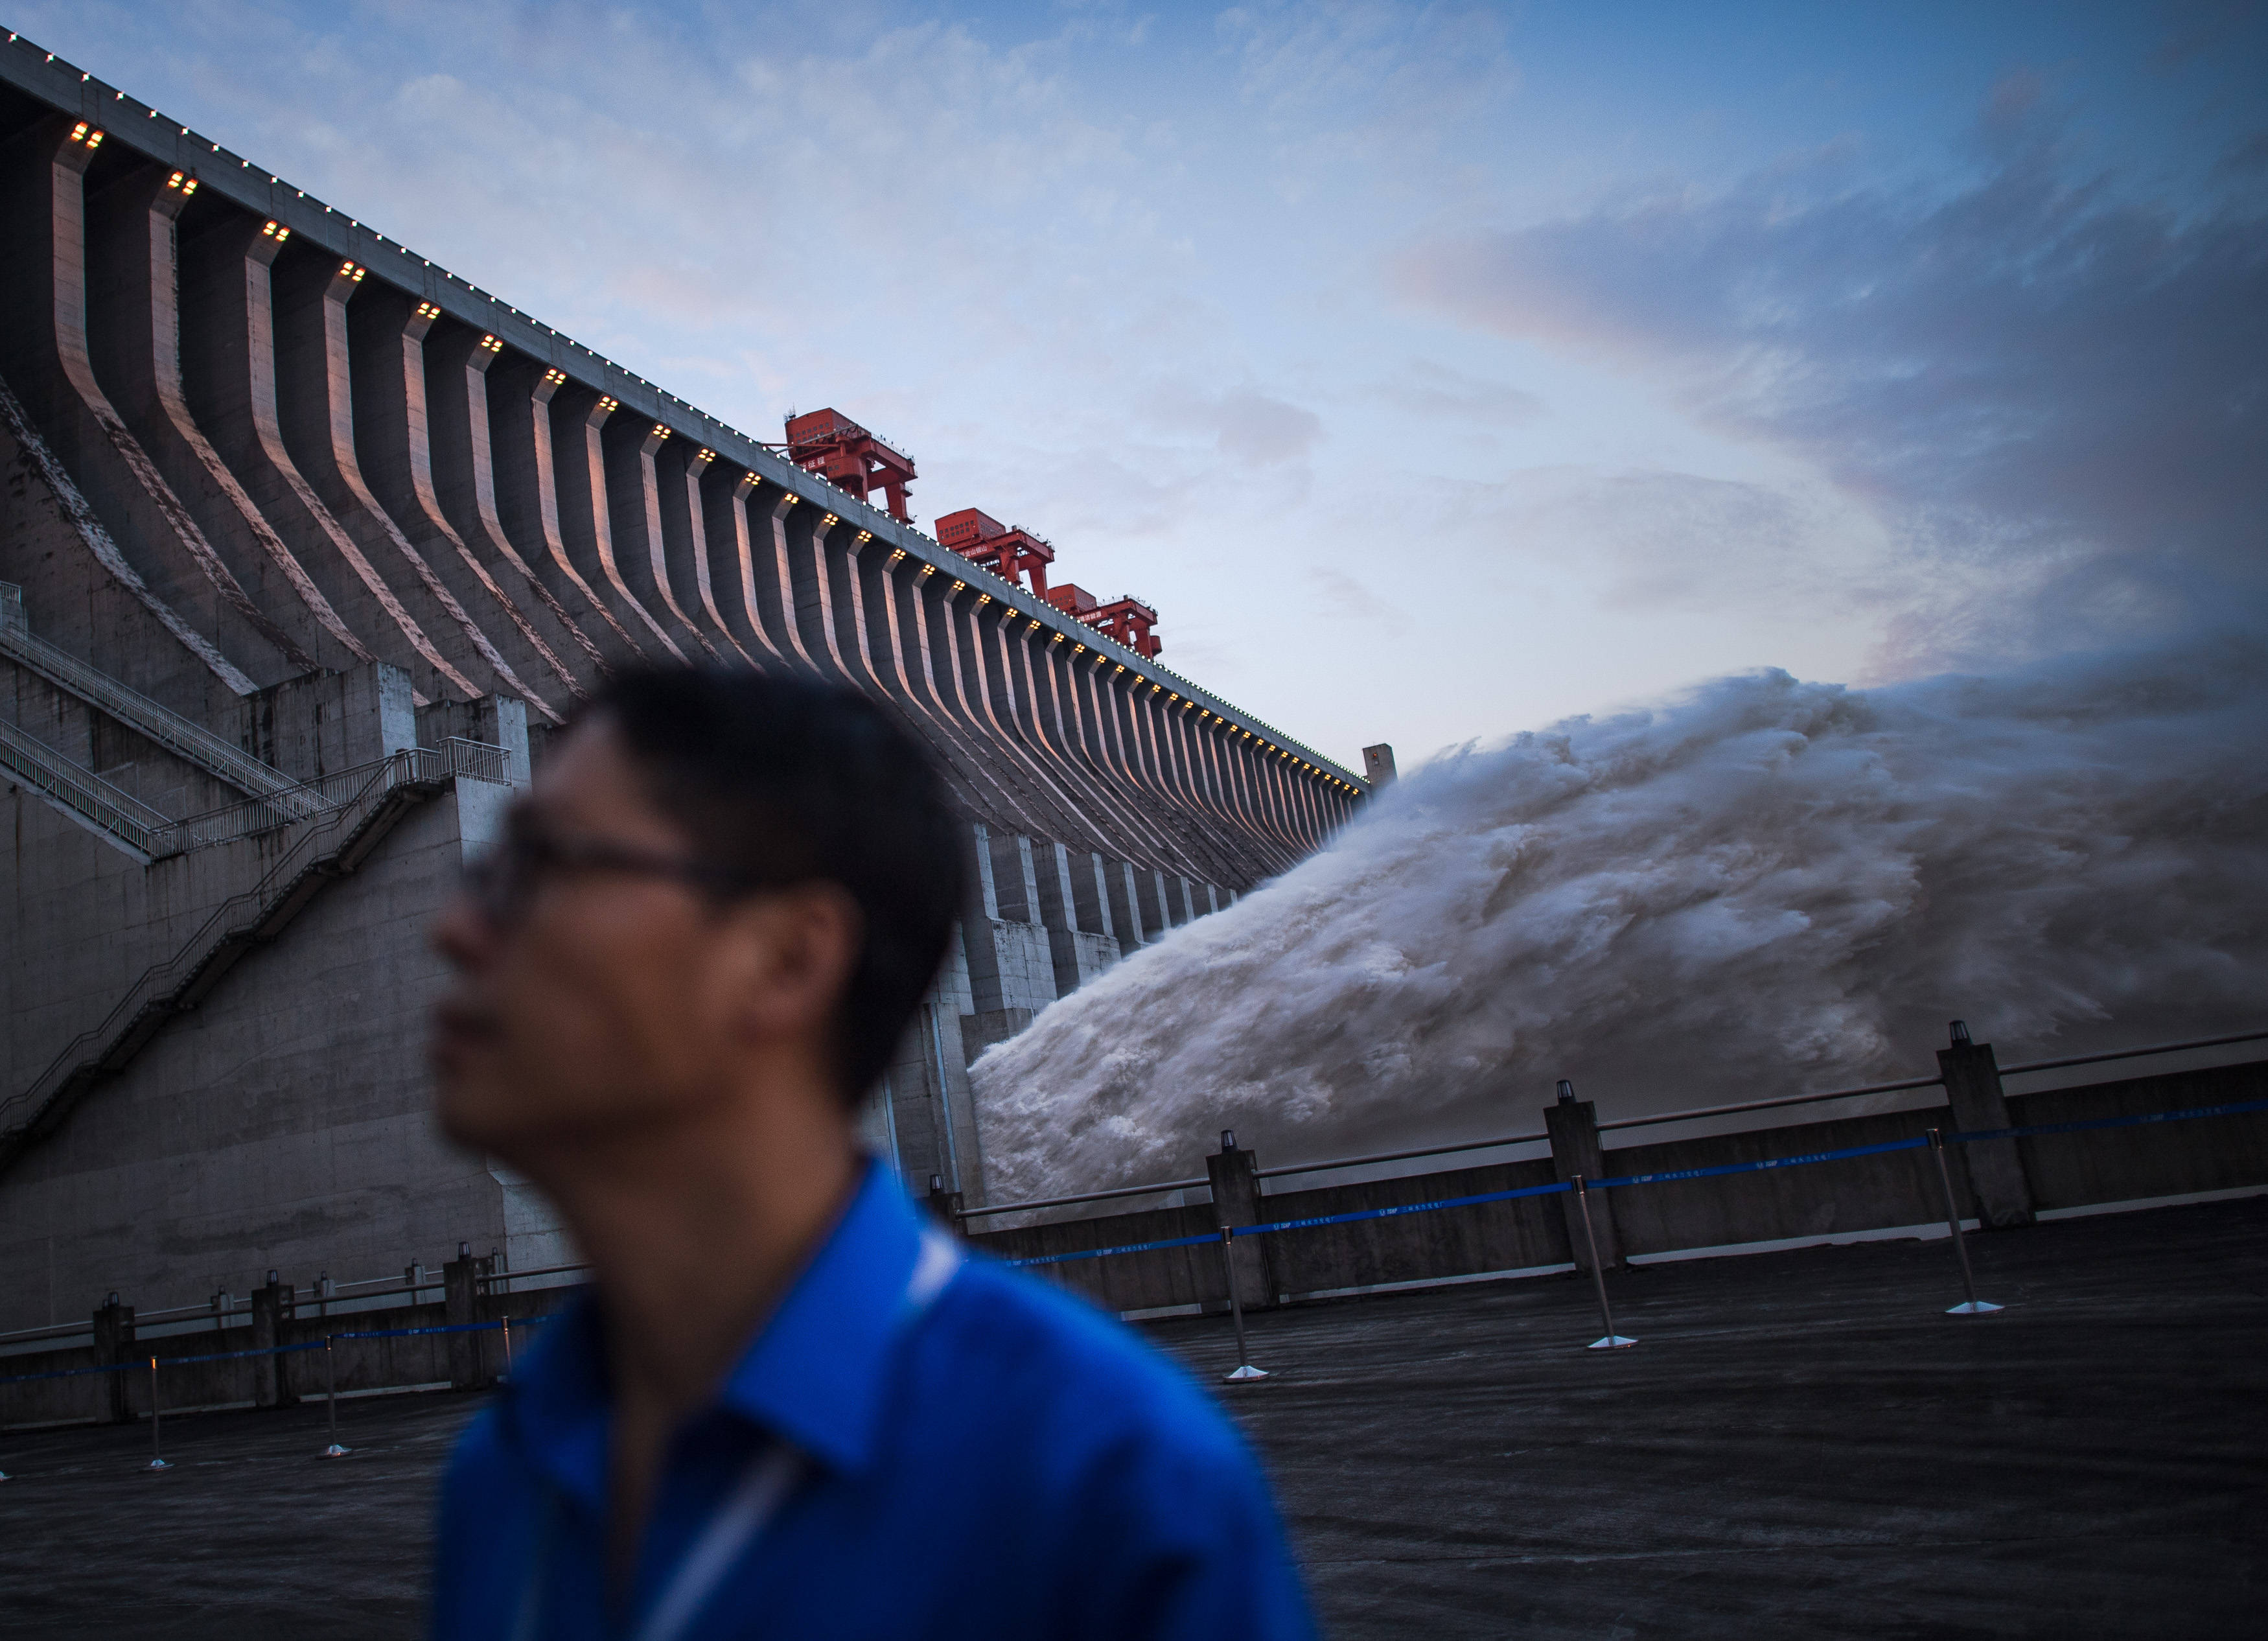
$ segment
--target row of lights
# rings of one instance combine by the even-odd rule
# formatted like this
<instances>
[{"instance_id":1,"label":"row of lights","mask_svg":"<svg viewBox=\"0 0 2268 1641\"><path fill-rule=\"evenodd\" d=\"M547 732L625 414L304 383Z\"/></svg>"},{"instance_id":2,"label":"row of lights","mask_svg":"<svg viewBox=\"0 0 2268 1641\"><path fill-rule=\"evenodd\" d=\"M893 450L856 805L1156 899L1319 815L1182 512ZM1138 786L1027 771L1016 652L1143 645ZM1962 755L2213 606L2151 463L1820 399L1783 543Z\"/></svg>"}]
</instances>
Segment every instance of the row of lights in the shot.
<instances>
[{"instance_id":1,"label":"row of lights","mask_svg":"<svg viewBox=\"0 0 2268 1641\"><path fill-rule=\"evenodd\" d=\"M103 131L81 120L70 134L70 142L83 144L90 153L99 147L106 136ZM1301 769L1321 776L1331 784L1351 791L1356 789L1284 749L1269 745L1268 748L1280 757L1289 759ZM179 188L186 199L198 188L197 179L177 170L168 181L168 188ZM359 284L368 269L350 260L342 264L339 276ZM291 231L270 219L262 229L263 235L273 237L279 244L288 238ZM416 314L422 318L438 318L443 310L430 300L419 303ZM1196 706L1152 681L1152 694L1167 693L1173 703L1187 707ZM493 353L501 352L503 342L492 334L484 335L479 346ZM543 380L556 385L568 379L565 373L555 367L547 370ZM610 395L601 395L598 408L609 414L619 407L619 401ZM673 430L665 423L657 422L653 427L653 436L663 440L670 437ZM834 512L825 514L824 526L830 528L841 521ZM714 451L703 446L699 459L704 462L715 460ZM990 593L981 593L977 601L979 608L994 601ZM904 549L899 548L891 559L893 565L906 556ZM858 539L861 544L872 540L872 532L861 531ZM1027 617L1030 629L1035 630L1043 624L1035 617ZM956 592L966 590L966 583L956 579L952 589ZM1075 646L1074 654L1084 654L1087 647L1083 643ZM932 574L935 566L924 565L923 575ZM1124 665L1117 664L1114 674L1126 672ZM1052 642L1061 642L1065 635L1057 631ZM1243 731L1244 740L1256 739L1250 731ZM1210 719L1214 715L1200 710L1201 718ZM379 244L387 243L383 235L373 236ZM11 43L18 37L11 32L8 38ZM211 151L219 152L218 144L213 143ZM188 135L188 127L181 127L181 135ZM47 61L52 63L55 55L49 52ZM350 226L360 226L357 220L350 222ZM299 198L306 197L304 190L298 190ZM331 214L332 207L325 206L326 214ZM122 100L125 93L122 91L117 95ZM639 378L644 386L653 386ZM454 278L445 270L444 277ZM508 312L518 312L506 305ZM241 163L248 168L247 158ZM82 81L90 77L82 73ZM432 265L428 258L424 266Z\"/></svg>"}]
</instances>

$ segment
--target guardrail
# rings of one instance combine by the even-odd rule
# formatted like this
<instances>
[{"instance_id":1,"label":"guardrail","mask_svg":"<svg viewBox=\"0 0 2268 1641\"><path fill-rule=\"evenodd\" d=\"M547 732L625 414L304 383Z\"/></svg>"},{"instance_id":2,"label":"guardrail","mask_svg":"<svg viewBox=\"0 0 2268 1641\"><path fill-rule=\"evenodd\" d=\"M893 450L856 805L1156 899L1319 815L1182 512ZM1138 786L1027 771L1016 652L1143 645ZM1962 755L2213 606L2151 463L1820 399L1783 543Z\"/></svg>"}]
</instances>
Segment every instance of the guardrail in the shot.
<instances>
[{"instance_id":1,"label":"guardrail","mask_svg":"<svg viewBox=\"0 0 2268 1641\"><path fill-rule=\"evenodd\" d=\"M13 724L0 719L0 767L6 768L133 847L140 855L151 859L177 851L167 842L173 822L166 816L70 759Z\"/></svg>"},{"instance_id":2,"label":"guardrail","mask_svg":"<svg viewBox=\"0 0 2268 1641\"><path fill-rule=\"evenodd\" d=\"M253 757L228 741L31 633L19 585L0 582L0 653L9 654L63 689L99 708L166 749L248 793L265 796L286 795L301 784Z\"/></svg>"},{"instance_id":3,"label":"guardrail","mask_svg":"<svg viewBox=\"0 0 2268 1641\"><path fill-rule=\"evenodd\" d=\"M1602 1132L1940 1086L1941 1077L1926 1077L1603 1121L1596 1126ZM1536 1131L1474 1141L1278 1166L1255 1171L1263 1179L1324 1172L1388 1162L1483 1151L1548 1140L1546 1132ZM2268 1029L2225 1035L2014 1064L1997 1068L2002 1076L2268 1040ZM1044 1199L981 1206L960 1211L964 1219L1161 1193L1210 1185L1208 1177L1116 1188Z\"/></svg>"}]
</instances>

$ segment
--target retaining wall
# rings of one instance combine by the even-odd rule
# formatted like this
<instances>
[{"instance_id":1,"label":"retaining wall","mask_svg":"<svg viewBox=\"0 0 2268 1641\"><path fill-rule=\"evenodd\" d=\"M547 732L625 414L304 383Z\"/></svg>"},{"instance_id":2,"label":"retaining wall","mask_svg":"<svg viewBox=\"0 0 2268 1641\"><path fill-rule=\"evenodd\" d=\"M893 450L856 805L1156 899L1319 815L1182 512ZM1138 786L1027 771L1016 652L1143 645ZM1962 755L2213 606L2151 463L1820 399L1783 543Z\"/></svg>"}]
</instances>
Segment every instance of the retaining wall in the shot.
<instances>
[{"instance_id":1,"label":"retaining wall","mask_svg":"<svg viewBox=\"0 0 2268 1641\"><path fill-rule=\"evenodd\" d=\"M1610 1220L1626 1256L1943 1223L1943 1199L1930 1152L1917 1149L1751 1174L1625 1187L1594 1195L1594 1211ZM1270 1294L1289 1296L1562 1264L1574 1259L1561 1200L1548 1196L1254 1237L1267 1262ZM2268 1184L2268 1113L2021 1139L2015 1142L2038 1209L2063 1208ZM1677 1172L1885 1144L1955 1127L1949 1107L1942 1106L1608 1148L1604 1177ZM2012 1124L2024 1126L2171 1111L2268 1097L2268 1061L2007 1097ZM1218 1248L1201 1245L1048 1265L1049 1277L1113 1309L1130 1310L1189 1305L1224 1308L1228 1296ZM1261 1223L1329 1216L1549 1184L1557 1176L1550 1158L1263 1195ZM1207 1233L1216 1225L1211 1203L975 1233L970 1242L1000 1258L1027 1259ZM1977 1217L1965 1146L1951 1146L1946 1157L1965 1216Z\"/></svg>"}]
</instances>

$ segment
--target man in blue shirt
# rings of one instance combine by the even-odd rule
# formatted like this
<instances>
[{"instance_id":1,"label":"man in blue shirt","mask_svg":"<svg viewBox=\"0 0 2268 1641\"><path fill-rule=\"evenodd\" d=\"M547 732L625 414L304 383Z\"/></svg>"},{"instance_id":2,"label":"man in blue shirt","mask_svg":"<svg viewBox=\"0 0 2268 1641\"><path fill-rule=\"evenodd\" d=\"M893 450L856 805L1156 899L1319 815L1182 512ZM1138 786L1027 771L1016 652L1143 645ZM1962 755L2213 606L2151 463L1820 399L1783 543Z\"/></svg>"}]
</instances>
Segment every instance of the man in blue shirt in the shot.
<instances>
[{"instance_id":1,"label":"man in blue shirt","mask_svg":"<svg viewBox=\"0 0 2268 1641\"><path fill-rule=\"evenodd\" d=\"M1172 1637L1298 1641L1313 1631L1265 1486L1240 1438L1204 1394L1110 1318L961 1249L922 1219L886 1171L858 1154L854 1119L940 965L963 889L957 828L921 754L859 698L756 674L657 671L621 677L565 736L435 934L458 979L438 1009L432 1056L446 1131L519 1167L551 1196L593 1266L593 1294L561 1316L463 1440L447 1476L440 1512L433 1633L442 1641L596 1637L699 1641L729 1637Z\"/></svg>"}]
</instances>

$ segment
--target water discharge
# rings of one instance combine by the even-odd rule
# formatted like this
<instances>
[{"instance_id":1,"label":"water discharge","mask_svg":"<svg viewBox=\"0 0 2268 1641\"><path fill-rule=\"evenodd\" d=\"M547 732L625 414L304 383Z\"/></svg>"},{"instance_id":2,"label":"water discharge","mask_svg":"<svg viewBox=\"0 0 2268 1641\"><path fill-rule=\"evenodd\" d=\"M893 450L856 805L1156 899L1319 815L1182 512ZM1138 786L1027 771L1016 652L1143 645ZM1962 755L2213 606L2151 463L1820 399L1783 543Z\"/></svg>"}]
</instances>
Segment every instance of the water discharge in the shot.
<instances>
[{"instance_id":1,"label":"water discharge","mask_svg":"<svg viewBox=\"0 0 2268 1641\"><path fill-rule=\"evenodd\" d=\"M976 1063L989 1188L996 1201L1203 1173L1201 1155L1226 1127L1275 1164L1528 1129L1560 1075L1619 1116L1926 1071L1948 1017L2028 1057L2258 1027L2268 1013L2268 646L2228 636L2177 647L1860 690L1766 672L1714 681L1666 706L1557 726L1440 757L1388 791L1332 847L1231 908L1133 955Z\"/></svg>"}]
</instances>

